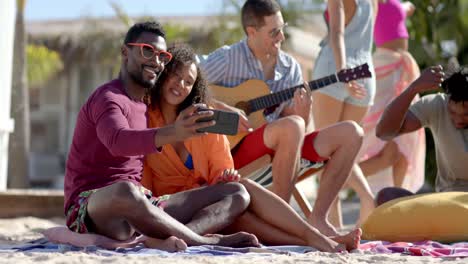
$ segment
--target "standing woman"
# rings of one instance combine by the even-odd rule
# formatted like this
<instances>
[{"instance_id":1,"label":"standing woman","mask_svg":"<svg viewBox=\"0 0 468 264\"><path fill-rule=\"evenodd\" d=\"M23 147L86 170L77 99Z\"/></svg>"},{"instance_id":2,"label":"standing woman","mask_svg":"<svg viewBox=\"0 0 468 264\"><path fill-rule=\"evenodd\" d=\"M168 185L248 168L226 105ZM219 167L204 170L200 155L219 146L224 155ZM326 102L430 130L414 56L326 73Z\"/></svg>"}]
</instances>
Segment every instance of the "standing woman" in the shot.
<instances>
[{"instance_id":1,"label":"standing woman","mask_svg":"<svg viewBox=\"0 0 468 264\"><path fill-rule=\"evenodd\" d=\"M315 63L313 78L315 79L330 75L338 71L367 63L373 72L373 66L371 53L374 22L377 9L377 0L328 0L327 9L324 16L328 27L328 34L321 42L321 50ZM346 84L337 83L316 91L313 96L313 113L316 129L320 129L341 121L352 120L360 124L369 107L373 102L375 94L375 78L373 73L373 77L357 81L353 81ZM348 183L359 195L362 203L363 199L369 201L369 197L373 197L368 185L363 188L356 184L353 179L365 177L359 167L355 165ZM360 224L364 220L374 205L367 204L361 204L361 211ZM331 212L331 221L338 227L342 227L341 216L337 205L335 216Z\"/></svg>"},{"instance_id":2,"label":"standing woman","mask_svg":"<svg viewBox=\"0 0 468 264\"><path fill-rule=\"evenodd\" d=\"M391 186L400 187L416 192L422 185L424 181L425 145L425 134L422 128L412 133L403 135L389 142L385 142L377 138L375 134L375 127L386 106L397 96L403 92L406 87L418 77L420 72L417 64L409 52L407 52L409 35L405 24L406 18L414 12L414 5L409 2L400 2L400 0L381 0L378 7L379 11L376 20L374 34L374 39L377 47L373 57L377 81L376 99L363 121L363 127L365 131L364 141L360 156L361 160L360 166L368 179L374 193L385 187ZM418 100L418 96L413 100Z\"/></svg>"}]
</instances>

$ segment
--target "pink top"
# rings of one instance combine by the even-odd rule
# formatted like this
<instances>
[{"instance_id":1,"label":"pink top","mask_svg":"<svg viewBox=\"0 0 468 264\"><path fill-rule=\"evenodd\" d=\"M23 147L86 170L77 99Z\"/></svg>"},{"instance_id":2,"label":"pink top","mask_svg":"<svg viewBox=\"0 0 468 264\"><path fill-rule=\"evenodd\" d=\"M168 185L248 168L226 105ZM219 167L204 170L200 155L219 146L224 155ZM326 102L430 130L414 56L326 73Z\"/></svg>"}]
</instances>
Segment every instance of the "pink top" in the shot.
<instances>
[{"instance_id":1,"label":"pink top","mask_svg":"<svg viewBox=\"0 0 468 264\"><path fill-rule=\"evenodd\" d=\"M389 41L397 39L406 39L409 37L407 29L405 23L406 16L406 12L401 4L400 0L387 0L385 3L379 2L378 8L378 12L375 24L374 31L374 39L377 46L379 46Z\"/></svg>"},{"instance_id":2,"label":"pink top","mask_svg":"<svg viewBox=\"0 0 468 264\"><path fill-rule=\"evenodd\" d=\"M72 143L70 149L66 166L65 184L65 211L70 207L81 192L104 187L119 181L129 181L137 183L141 182L143 166L143 155L159 151L154 144L154 136L157 130L156 128L148 129L148 123L146 113L147 107L145 103L134 101L129 98L124 89L120 80L114 80L96 89L81 109L78 115Z\"/></svg>"}]
</instances>

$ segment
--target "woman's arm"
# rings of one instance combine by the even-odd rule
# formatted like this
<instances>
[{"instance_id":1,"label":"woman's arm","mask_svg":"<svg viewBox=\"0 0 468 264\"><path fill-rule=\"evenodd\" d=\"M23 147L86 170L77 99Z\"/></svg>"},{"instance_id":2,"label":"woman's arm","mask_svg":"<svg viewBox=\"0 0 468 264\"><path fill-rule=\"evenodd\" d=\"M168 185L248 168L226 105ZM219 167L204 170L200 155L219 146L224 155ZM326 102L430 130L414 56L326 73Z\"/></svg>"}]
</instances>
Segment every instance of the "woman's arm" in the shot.
<instances>
[{"instance_id":1,"label":"woman's arm","mask_svg":"<svg viewBox=\"0 0 468 264\"><path fill-rule=\"evenodd\" d=\"M329 0L327 8L328 8L329 20L329 42L333 52L337 71L341 70L346 68L346 59L344 38L345 22L345 16L344 5L343 0Z\"/></svg>"},{"instance_id":2,"label":"woman's arm","mask_svg":"<svg viewBox=\"0 0 468 264\"><path fill-rule=\"evenodd\" d=\"M238 181L237 173L234 169L234 162L230 150L230 145L228 140L225 135L217 134L210 134L202 139L204 152L208 159L209 173L207 181L210 185L220 182Z\"/></svg>"},{"instance_id":3,"label":"woman's arm","mask_svg":"<svg viewBox=\"0 0 468 264\"><path fill-rule=\"evenodd\" d=\"M402 3L403 9L405 10L407 18L408 17L409 17L413 15L415 11L415 5L408 1Z\"/></svg>"}]
</instances>

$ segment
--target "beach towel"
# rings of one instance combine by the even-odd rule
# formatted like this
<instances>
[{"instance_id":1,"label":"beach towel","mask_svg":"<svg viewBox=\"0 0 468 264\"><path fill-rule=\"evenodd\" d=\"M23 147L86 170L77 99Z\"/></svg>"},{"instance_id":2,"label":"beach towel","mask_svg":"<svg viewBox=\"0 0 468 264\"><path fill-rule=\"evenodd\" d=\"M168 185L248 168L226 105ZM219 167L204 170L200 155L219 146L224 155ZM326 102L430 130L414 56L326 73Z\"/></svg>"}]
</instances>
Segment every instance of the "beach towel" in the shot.
<instances>
[{"instance_id":1,"label":"beach towel","mask_svg":"<svg viewBox=\"0 0 468 264\"><path fill-rule=\"evenodd\" d=\"M74 232L63 226L48 228L42 232L45 237L22 244L10 246L0 246L0 252L54 252L83 251L93 253L100 255L131 254L144 255L154 255L171 256L175 254L180 255L200 255L223 256L249 254L256 254L265 255L280 254L284 255L299 254L316 251L314 248L301 246L289 246L238 248L234 248L218 246L208 246L210 245L188 247L186 251L173 253L156 249L146 248L143 243L144 237L140 235L126 241L117 241L101 235L95 234L83 234Z\"/></svg>"},{"instance_id":2,"label":"beach towel","mask_svg":"<svg viewBox=\"0 0 468 264\"><path fill-rule=\"evenodd\" d=\"M188 247L185 251L172 253L161 250L146 248L141 242L141 238L137 237L124 243L107 238L99 235L91 234L81 234L73 232L64 227L51 228L43 232L45 237L21 244L17 245L0 245L0 253L13 252L41 252L45 253L52 252L82 251L103 256L122 255L140 255L179 256L194 255L219 256L246 255L245 254L261 256L282 255L293 255L302 254L318 251L312 247L298 246L263 246L259 248L234 248L218 246L208 246L210 245ZM359 253L368 252L376 254L402 254L414 256L449 257L468 257L468 242L463 242L451 244L444 244L432 241L426 241L410 243L408 242L398 242L394 243L382 241L363 241L358 249L350 253ZM125 247L120 247L123 243Z\"/></svg>"},{"instance_id":3,"label":"beach towel","mask_svg":"<svg viewBox=\"0 0 468 264\"><path fill-rule=\"evenodd\" d=\"M24 244L11 246L4 246L0 245L0 253L25 252L40 252L44 253L78 251L104 256L127 255L138 255L177 256L199 255L210 256L230 256L253 255L258 256L287 255L295 255L317 251L311 247L296 246L281 246L254 248L234 248L215 246L194 246L188 247L185 251L172 253L156 249L145 248L141 243L131 248L117 248L113 250L104 249L96 246L78 247L70 245L53 243L44 237ZM393 243L381 241L370 241L362 243L359 249L351 253L361 253L368 252L374 254L401 254L413 256L423 256L453 258L463 258L468 257L468 242L462 242L449 245L431 241L427 241L411 243L405 242L399 242Z\"/></svg>"},{"instance_id":4,"label":"beach towel","mask_svg":"<svg viewBox=\"0 0 468 264\"><path fill-rule=\"evenodd\" d=\"M443 244L438 242L432 241L410 242L395 242L395 243L380 241L370 241L370 242L361 243L360 250L373 252L374 253L398 253L416 256L446 257L452 257L456 258L463 257L468 257L468 242L462 242L451 244Z\"/></svg>"}]
</instances>

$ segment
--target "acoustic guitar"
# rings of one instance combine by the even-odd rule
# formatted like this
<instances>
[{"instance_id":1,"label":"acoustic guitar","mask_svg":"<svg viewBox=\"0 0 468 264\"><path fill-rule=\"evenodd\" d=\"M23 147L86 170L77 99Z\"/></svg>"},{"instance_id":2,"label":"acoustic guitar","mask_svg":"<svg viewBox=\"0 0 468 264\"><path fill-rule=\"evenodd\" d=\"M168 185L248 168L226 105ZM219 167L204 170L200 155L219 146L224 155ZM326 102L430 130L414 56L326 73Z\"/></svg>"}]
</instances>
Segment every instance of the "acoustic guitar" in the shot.
<instances>
[{"instance_id":1,"label":"acoustic guitar","mask_svg":"<svg viewBox=\"0 0 468 264\"><path fill-rule=\"evenodd\" d=\"M269 109L292 98L296 89L304 87L304 85L294 86L278 92L272 93L266 83L260 80L255 79L246 81L235 87L229 88L221 86L210 85L210 89L216 99L229 105L234 106L244 111L248 117L250 123L254 129L262 126L265 122L264 113L258 110ZM315 80L308 82L309 87L313 91L337 82L348 82L354 80L371 77L371 72L367 63L351 69L345 69L331 75ZM248 133L244 132L231 136L227 136L232 150Z\"/></svg>"}]
</instances>

